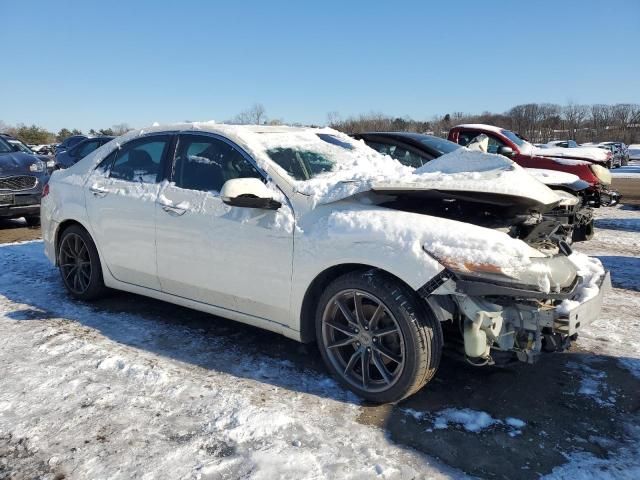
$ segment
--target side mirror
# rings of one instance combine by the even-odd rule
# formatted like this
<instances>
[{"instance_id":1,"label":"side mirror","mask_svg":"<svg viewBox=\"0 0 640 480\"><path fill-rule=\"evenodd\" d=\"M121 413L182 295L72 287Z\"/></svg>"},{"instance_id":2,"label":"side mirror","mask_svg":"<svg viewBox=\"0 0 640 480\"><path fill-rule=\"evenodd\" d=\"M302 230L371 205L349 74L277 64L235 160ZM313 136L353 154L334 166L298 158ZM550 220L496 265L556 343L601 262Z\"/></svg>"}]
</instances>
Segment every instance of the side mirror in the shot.
<instances>
[{"instance_id":1,"label":"side mirror","mask_svg":"<svg viewBox=\"0 0 640 480\"><path fill-rule=\"evenodd\" d=\"M233 206L248 208L254 208L276 210L283 206L280 202L272 198L272 192L267 188L263 182L256 178L238 178L229 180L223 184L220 195L224 203Z\"/></svg>"},{"instance_id":2,"label":"side mirror","mask_svg":"<svg viewBox=\"0 0 640 480\"><path fill-rule=\"evenodd\" d=\"M506 157L511 158L515 156L515 153L511 147L506 146L502 146L498 148L497 153Z\"/></svg>"}]
</instances>

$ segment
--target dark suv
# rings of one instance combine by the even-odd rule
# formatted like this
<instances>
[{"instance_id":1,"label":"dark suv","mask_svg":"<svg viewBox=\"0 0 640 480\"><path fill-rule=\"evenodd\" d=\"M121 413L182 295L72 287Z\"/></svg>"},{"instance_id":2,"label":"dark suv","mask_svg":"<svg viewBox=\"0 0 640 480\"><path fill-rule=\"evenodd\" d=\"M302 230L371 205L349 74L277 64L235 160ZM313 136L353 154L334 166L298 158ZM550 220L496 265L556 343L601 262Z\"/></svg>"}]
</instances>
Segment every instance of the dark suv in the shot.
<instances>
[{"instance_id":1,"label":"dark suv","mask_svg":"<svg viewBox=\"0 0 640 480\"><path fill-rule=\"evenodd\" d=\"M40 202L43 188L49 180L49 175L46 163L36 155L24 152L18 145L8 142L14 138L4 134L0 136L0 218L13 218L24 217L29 225L37 225L40 221Z\"/></svg>"},{"instance_id":2,"label":"dark suv","mask_svg":"<svg viewBox=\"0 0 640 480\"><path fill-rule=\"evenodd\" d=\"M55 157L55 169L67 168L73 165L90 153L110 141L116 137L110 136L100 136L96 137L86 138L67 150L58 152Z\"/></svg>"}]
</instances>

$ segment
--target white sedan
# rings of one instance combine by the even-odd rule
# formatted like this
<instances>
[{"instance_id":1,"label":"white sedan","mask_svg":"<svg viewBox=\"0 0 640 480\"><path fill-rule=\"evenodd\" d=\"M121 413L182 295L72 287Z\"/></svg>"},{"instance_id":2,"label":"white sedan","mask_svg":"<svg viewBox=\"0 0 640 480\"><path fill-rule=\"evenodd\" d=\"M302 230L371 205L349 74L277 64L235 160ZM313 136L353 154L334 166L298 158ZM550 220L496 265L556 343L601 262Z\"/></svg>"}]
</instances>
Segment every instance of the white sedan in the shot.
<instances>
[{"instance_id":1,"label":"white sedan","mask_svg":"<svg viewBox=\"0 0 640 480\"><path fill-rule=\"evenodd\" d=\"M598 261L576 253L561 241L559 245L525 243L514 228L495 224L501 212L534 212L555 208L563 199L509 160L492 154L479 171L466 172L462 166L474 155L489 155L460 148L459 156L444 156L418 172L336 131L328 129L218 125L192 123L130 132L106 144L67 170L55 172L42 196L42 227L47 257L59 267L64 285L75 299L92 300L111 288L141 294L265 328L304 342L316 341L329 369L342 383L362 397L377 402L396 402L423 387L437 371L444 339L458 345L473 365L493 364L496 351L509 352L523 361L533 362L541 352L563 350L580 329L599 316L602 294L610 279Z\"/></svg>"}]
</instances>

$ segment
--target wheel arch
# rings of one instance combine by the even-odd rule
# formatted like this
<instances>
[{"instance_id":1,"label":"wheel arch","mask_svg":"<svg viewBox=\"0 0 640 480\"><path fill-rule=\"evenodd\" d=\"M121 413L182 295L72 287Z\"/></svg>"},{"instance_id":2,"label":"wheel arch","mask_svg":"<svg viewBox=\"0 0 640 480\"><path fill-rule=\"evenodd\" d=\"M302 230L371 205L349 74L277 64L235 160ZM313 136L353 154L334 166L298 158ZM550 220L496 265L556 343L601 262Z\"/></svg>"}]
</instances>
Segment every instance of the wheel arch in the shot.
<instances>
[{"instance_id":1,"label":"wheel arch","mask_svg":"<svg viewBox=\"0 0 640 480\"><path fill-rule=\"evenodd\" d=\"M304 295L300 312L300 340L305 343L309 343L315 341L316 337L315 320L315 315L318 302L323 291L332 281L339 277L348 273L359 271L377 270L391 277L405 285L410 291L416 291L402 279L390 272L381 268L371 265L363 263L344 263L328 267L317 275L308 286Z\"/></svg>"},{"instance_id":2,"label":"wheel arch","mask_svg":"<svg viewBox=\"0 0 640 480\"><path fill-rule=\"evenodd\" d=\"M83 229L93 238L89 230L86 225L76 219L66 219L58 225L54 235L55 261L55 265L58 266L58 254L59 244L61 237L65 230L71 226L76 225Z\"/></svg>"}]
</instances>

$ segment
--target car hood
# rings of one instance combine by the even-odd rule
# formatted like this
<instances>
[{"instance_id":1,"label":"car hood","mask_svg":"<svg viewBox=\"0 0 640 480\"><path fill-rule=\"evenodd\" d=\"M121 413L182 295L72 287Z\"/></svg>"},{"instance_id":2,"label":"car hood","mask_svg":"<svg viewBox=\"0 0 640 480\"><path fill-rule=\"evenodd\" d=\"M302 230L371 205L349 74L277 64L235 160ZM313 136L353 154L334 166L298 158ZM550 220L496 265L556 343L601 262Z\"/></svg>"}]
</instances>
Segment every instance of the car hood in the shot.
<instances>
[{"instance_id":1,"label":"car hood","mask_svg":"<svg viewBox=\"0 0 640 480\"><path fill-rule=\"evenodd\" d=\"M11 153L6 153L0 154L0 176L5 176L9 175L31 173L29 167L33 164L41 160L36 156L22 152L13 152Z\"/></svg>"},{"instance_id":2,"label":"car hood","mask_svg":"<svg viewBox=\"0 0 640 480\"><path fill-rule=\"evenodd\" d=\"M512 206L527 210L547 211L560 203L563 199L545 184L532 177L529 172L504 156L484 153L461 148L440 157L415 170L413 175L380 180L372 182L371 190L381 193L423 197L441 197L445 196L461 200L470 201L498 206Z\"/></svg>"},{"instance_id":3,"label":"car hood","mask_svg":"<svg viewBox=\"0 0 640 480\"><path fill-rule=\"evenodd\" d=\"M600 148L586 147L567 148L557 147L541 148L533 147L531 151L531 155L546 157L555 157L588 161L598 163L606 163L609 157L609 152Z\"/></svg>"}]
</instances>

